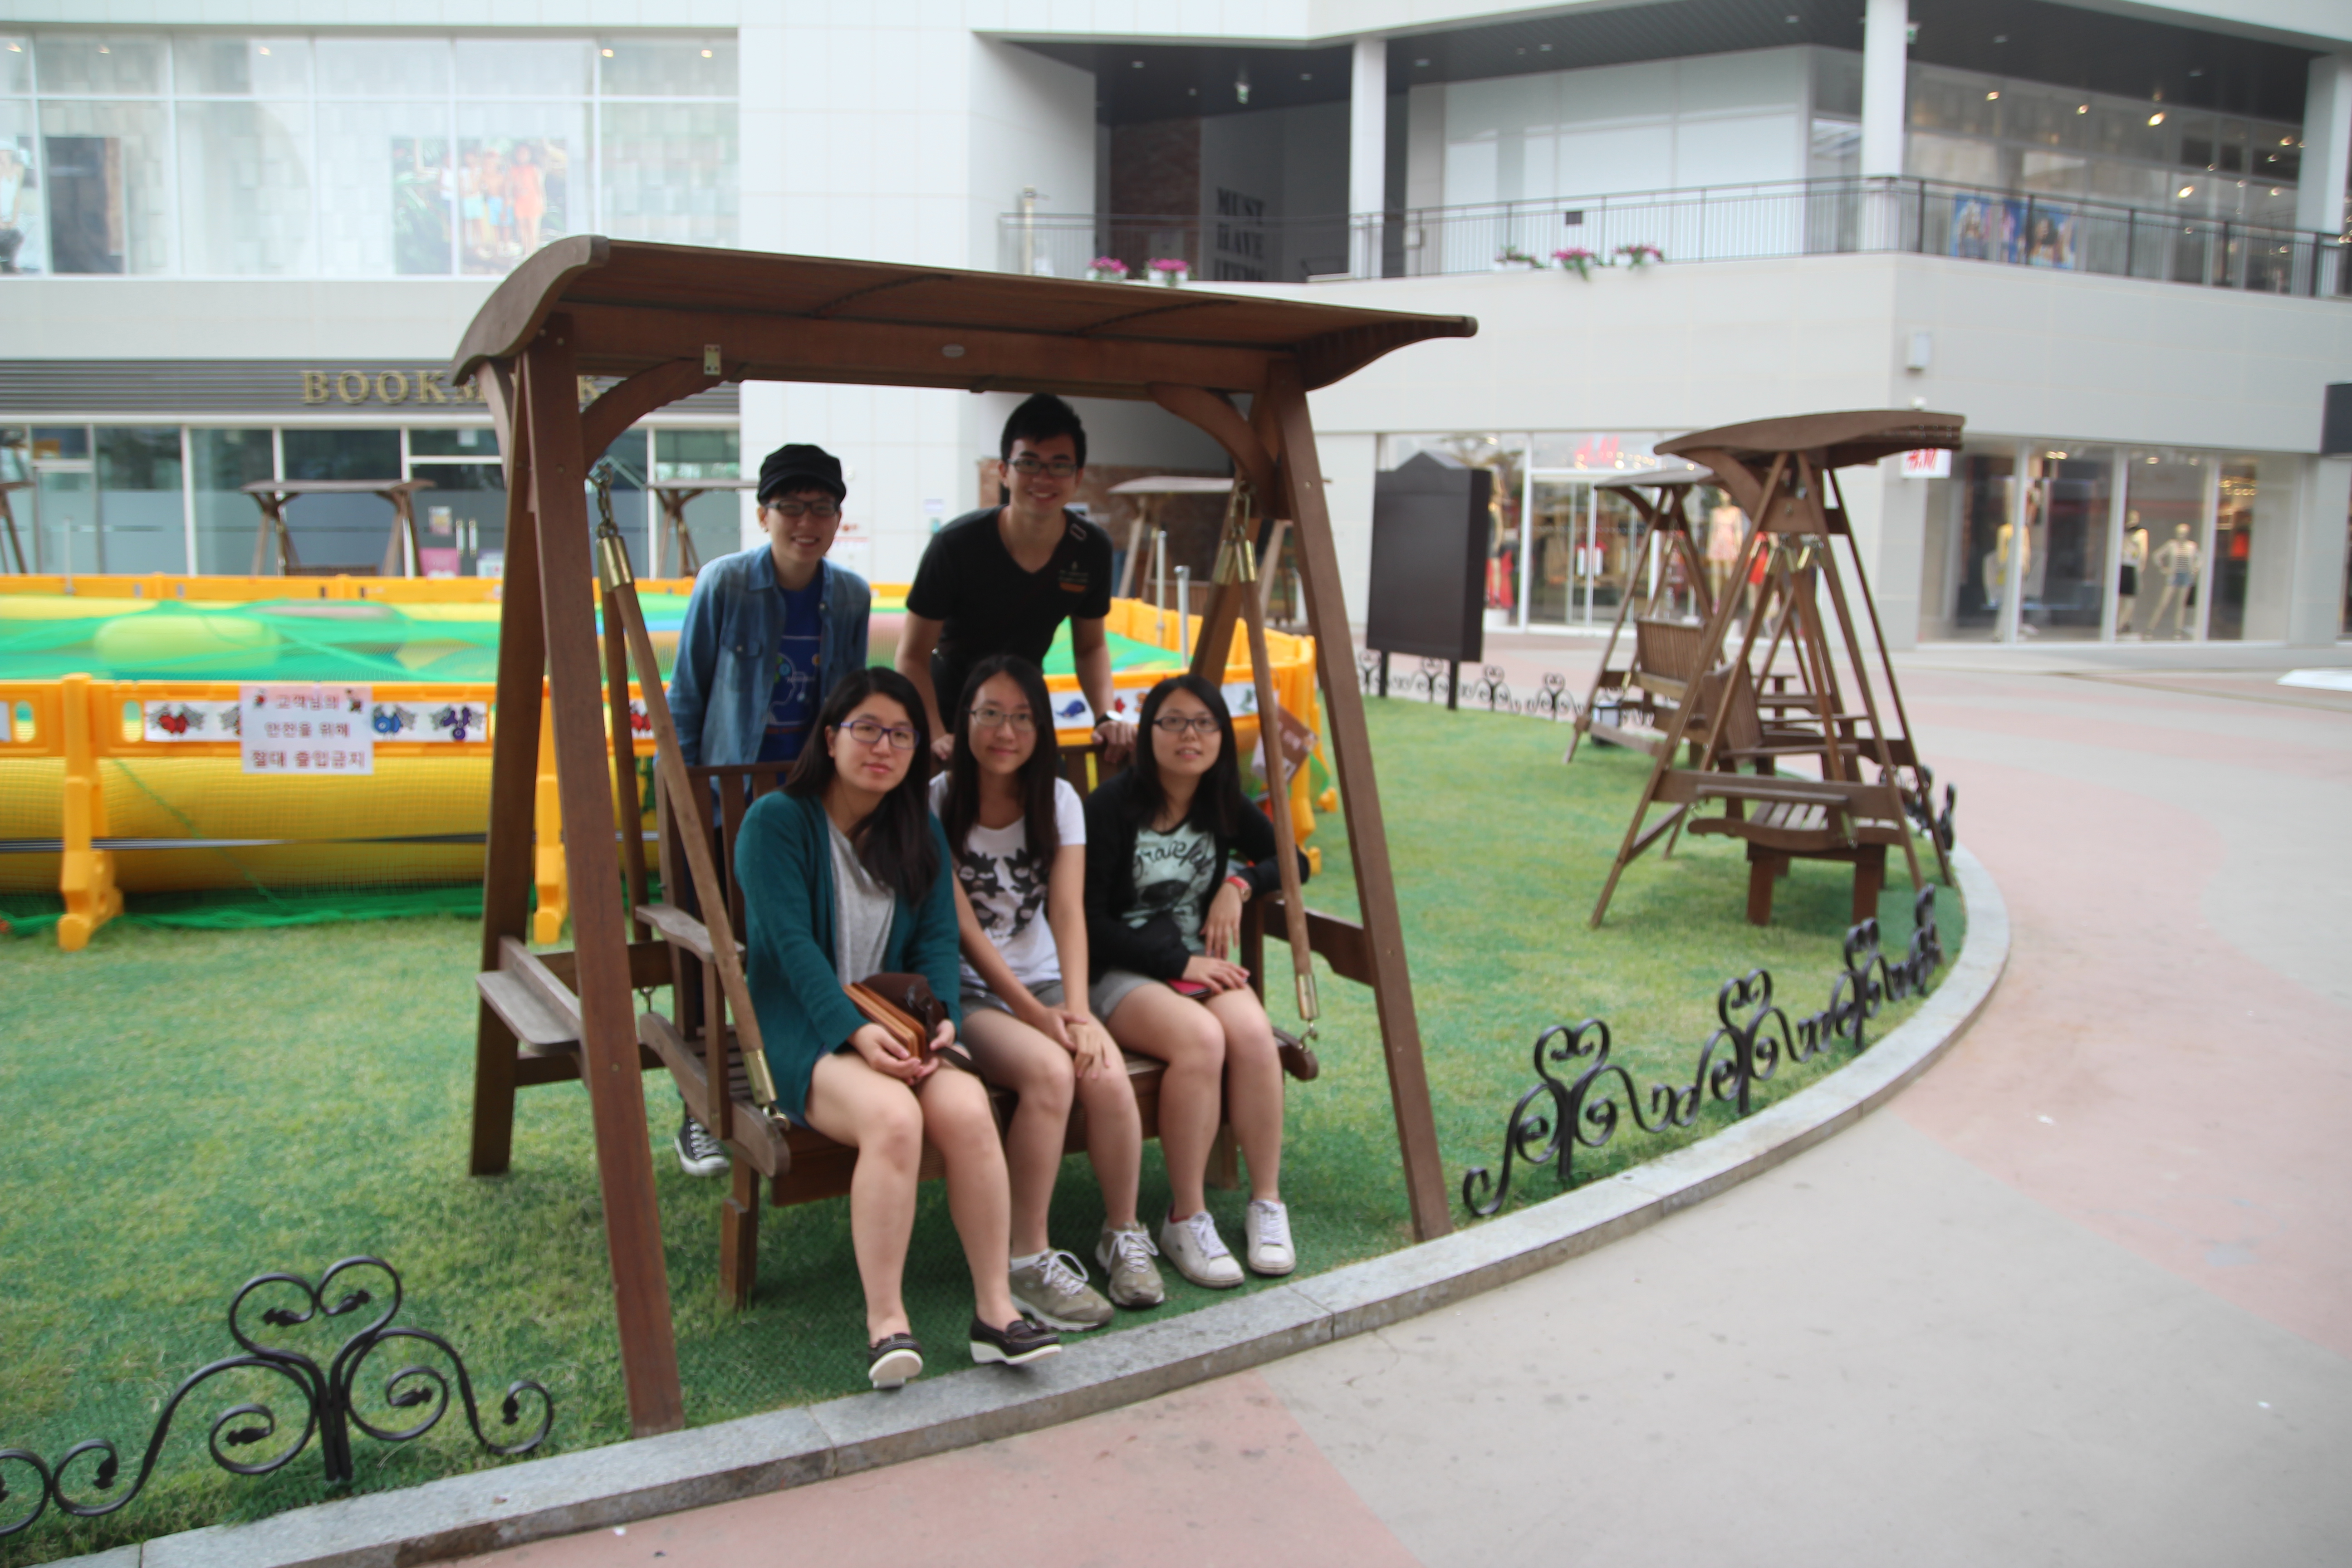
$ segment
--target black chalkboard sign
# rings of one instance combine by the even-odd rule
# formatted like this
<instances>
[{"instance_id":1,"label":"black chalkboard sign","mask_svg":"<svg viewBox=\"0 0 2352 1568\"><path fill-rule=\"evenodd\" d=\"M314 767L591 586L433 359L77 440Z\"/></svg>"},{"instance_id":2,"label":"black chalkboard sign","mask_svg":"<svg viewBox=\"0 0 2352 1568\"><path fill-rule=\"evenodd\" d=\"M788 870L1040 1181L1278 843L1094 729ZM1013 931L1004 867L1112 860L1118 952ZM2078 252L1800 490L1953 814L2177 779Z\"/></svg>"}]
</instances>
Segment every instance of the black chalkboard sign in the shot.
<instances>
[{"instance_id":1,"label":"black chalkboard sign","mask_svg":"<svg viewBox=\"0 0 2352 1568\"><path fill-rule=\"evenodd\" d=\"M1435 453L1423 451L1399 468L1376 475L1366 646L1382 652L1476 664L1482 658L1485 579L1494 474Z\"/></svg>"}]
</instances>

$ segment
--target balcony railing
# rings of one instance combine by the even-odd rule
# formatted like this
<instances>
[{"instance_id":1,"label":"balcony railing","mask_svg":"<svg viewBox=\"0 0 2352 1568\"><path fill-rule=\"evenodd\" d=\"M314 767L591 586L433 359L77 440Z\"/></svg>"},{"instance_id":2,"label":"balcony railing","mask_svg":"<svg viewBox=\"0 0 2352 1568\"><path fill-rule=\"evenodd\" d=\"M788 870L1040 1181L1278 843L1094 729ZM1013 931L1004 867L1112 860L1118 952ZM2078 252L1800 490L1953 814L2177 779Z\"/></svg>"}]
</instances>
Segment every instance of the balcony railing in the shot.
<instances>
[{"instance_id":1,"label":"balcony railing","mask_svg":"<svg viewBox=\"0 0 2352 1568\"><path fill-rule=\"evenodd\" d=\"M1927 181L1843 178L1314 217L1165 216L1009 213L1000 218L1000 269L1083 278L1099 258L1114 258L1140 279L1153 260L1183 260L1193 281L1306 281L1327 277L1414 277L1556 265L1555 252L1585 250L1593 267L1625 261L1631 247L1650 247L1671 264L1835 254L1903 252L2302 297L2352 298L2352 238L2161 210Z\"/></svg>"}]
</instances>

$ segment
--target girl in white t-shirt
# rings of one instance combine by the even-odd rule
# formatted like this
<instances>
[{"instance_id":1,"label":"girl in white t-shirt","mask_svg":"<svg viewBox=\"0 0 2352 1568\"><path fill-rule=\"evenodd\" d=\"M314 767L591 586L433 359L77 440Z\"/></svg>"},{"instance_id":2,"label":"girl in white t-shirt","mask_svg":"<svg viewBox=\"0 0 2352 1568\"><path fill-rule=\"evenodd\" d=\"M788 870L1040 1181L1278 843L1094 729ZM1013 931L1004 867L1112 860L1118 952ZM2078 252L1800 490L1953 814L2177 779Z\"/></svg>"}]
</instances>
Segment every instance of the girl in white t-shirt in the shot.
<instances>
[{"instance_id":1,"label":"girl in white t-shirt","mask_svg":"<svg viewBox=\"0 0 2352 1568\"><path fill-rule=\"evenodd\" d=\"M953 854L962 953L963 1040L986 1080L1015 1091L1020 1099L1004 1140L1012 1197L1011 1294L1024 1310L1052 1328L1082 1331L1109 1321L1113 1302L1131 1309L1157 1305L1165 1298L1151 1238L1136 1216L1141 1139L1139 1116L1121 1052L1089 1009L1087 939L1083 904L1085 820L1077 793L1060 774L1048 693L1037 666L1017 656L1001 654L975 666L956 706L950 765L931 783L931 800ZM1108 1300L1090 1287L1083 1262L1051 1247L1046 1218L1074 1101L1085 1107L1087 1146L1107 1209L1095 1256L1106 1271Z\"/></svg>"}]
</instances>

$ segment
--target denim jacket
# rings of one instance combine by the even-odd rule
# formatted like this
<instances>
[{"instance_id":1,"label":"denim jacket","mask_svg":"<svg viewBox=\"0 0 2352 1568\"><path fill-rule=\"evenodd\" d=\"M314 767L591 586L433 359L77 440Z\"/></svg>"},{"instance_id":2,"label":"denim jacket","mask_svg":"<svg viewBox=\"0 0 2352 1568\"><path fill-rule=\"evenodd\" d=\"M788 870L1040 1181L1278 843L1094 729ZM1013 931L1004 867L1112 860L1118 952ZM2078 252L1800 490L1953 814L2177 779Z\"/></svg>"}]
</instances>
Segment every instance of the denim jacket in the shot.
<instances>
[{"instance_id":1,"label":"denim jacket","mask_svg":"<svg viewBox=\"0 0 2352 1568\"><path fill-rule=\"evenodd\" d=\"M767 543L712 561L697 577L683 622L668 698L687 765L733 765L756 762L762 743L777 667L785 605ZM863 578L827 561L820 563L819 704L848 673L866 666L871 588Z\"/></svg>"}]
</instances>

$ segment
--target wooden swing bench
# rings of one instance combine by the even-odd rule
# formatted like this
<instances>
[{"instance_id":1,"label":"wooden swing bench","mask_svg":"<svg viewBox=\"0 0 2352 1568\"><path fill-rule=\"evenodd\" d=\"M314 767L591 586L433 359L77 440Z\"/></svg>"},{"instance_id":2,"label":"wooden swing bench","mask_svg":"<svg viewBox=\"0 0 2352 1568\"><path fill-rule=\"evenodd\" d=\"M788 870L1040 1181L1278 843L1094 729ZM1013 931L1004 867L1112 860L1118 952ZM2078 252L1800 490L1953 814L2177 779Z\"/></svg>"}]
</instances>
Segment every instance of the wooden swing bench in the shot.
<instances>
[{"instance_id":1,"label":"wooden swing bench","mask_svg":"<svg viewBox=\"0 0 2352 1568\"><path fill-rule=\"evenodd\" d=\"M688 1110L730 1152L731 1188L720 1219L721 1297L738 1310L749 1304L754 1289L761 1187L777 1208L843 1196L849 1192L857 1151L761 1109L727 1008L708 926L698 915L674 903L648 901L633 911L653 939L630 943L631 986L642 990L672 985L671 1012L644 1011L635 1021L641 1070L667 1069ZM478 990L520 1041L517 1085L576 1078L580 1013L572 953L535 954L511 936L502 942L500 968L478 976ZM743 930L743 900L733 869L732 846L752 798L779 787L789 763L688 768L688 777L719 803L713 858L726 882L734 930ZM1370 984L1372 955L1361 926L1309 910L1310 943L1340 977ZM1265 921L1282 920L1281 900L1272 894L1244 906L1241 960L1263 990ZM688 881L678 824L663 789L656 797L662 887L681 888ZM1158 1137L1159 1090L1165 1066L1152 1058L1126 1056L1146 1139ZM1308 1044L1277 1026L1275 1032L1286 1074L1303 1082L1318 1078L1320 1067ZM1212 1186L1238 1185L1238 1153L1230 1126L1222 1122L1207 1173ZM1097 750L1092 744L1063 748L1064 773L1084 796ZM1064 1152L1084 1151L1087 1131L1083 1106L1073 1105ZM991 1086L1000 1129L1007 1125L1018 1095ZM945 1173L937 1152L926 1143L919 1179L937 1180ZM715 1051L709 1020L721 1020ZM711 1086L723 1076L727 1090L715 1096Z\"/></svg>"}]
</instances>

